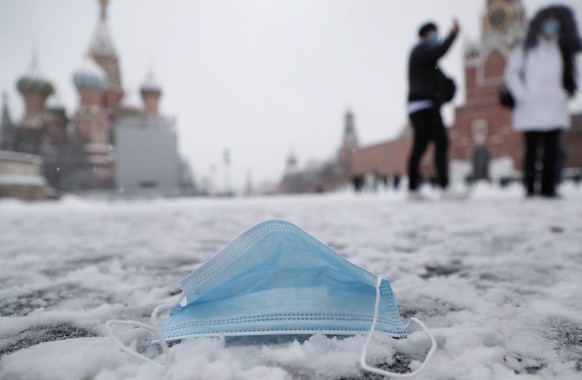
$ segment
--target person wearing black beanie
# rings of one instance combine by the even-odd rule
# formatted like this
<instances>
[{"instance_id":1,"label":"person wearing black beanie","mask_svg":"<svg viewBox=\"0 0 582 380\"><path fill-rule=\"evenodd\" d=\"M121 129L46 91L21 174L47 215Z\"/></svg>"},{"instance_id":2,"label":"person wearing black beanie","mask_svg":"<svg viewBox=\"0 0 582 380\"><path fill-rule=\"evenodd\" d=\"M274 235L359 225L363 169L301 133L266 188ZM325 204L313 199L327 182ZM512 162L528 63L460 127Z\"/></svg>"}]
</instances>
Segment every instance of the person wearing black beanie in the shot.
<instances>
[{"instance_id":1,"label":"person wearing black beanie","mask_svg":"<svg viewBox=\"0 0 582 380\"><path fill-rule=\"evenodd\" d=\"M427 35L428 32L434 31L438 31L438 29L435 23L431 22L427 22L420 27L419 30L418 34L420 38L422 38Z\"/></svg>"},{"instance_id":2,"label":"person wearing black beanie","mask_svg":"<svg viewBox=\"0 0 582 380\"><path fill-rule=\"evenodd\" d=\"M449 50L456 38L460 30L458 22L454 20L451 30L447 38L441 42L438 37L438 26L432 22L425 23L419 28L418 33L420 39L411 52L409 60L408 72L409 88L407 109L414 132L414 140L408 163L409 193L409 199L419 199L423 198L418 190L420 182L419 166L422 156L431 141L435 143L435 165L437 172L438 185L443 191L443 195L448 194L447 190L449 181L448 176L448 136L440 112L441 105L453 99L455 88L454 81L446 77L438 66L438 62Z\"/></svg>"}]
</instances>

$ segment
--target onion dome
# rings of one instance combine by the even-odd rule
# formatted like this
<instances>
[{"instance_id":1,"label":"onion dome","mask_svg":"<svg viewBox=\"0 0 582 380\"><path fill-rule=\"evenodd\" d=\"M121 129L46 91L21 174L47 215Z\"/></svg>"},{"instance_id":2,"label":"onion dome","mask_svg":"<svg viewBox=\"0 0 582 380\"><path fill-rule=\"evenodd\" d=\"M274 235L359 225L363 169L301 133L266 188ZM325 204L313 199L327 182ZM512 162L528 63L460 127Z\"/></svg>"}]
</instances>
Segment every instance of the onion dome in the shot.
<instances>
[{"instance_id":1,"label":"onion dome","mask_svg":"<svg viewBox=\"0 0 582 380\"><path fill-rule=\"evenodd\" d=\"M108 86L107 76L101 67L96 64L93 60L88 57L86 57L79 68L73 73L73 81L78 90L84 89L105 90Z\"/></svg>"},{"instance_id":2,"label":"onion dome","mask_svg":"<svg viewBox=\"0 0 582 380\"><path fill-rule=\"evenodd\" d=\"M287 158L287 165L291 167L291 166L294 167L297 165L297 159L294 153L290 153L288 157Z\"/></svg>"},{"instance_id":3,"label":"onion dome","mask_svg":"<svg viewBox=\"0 0 582 380\"><path fill-rule=\"evenodd\" d=\"M142 96L145 96L150 94L155 95L160 95L162 91L161 87L158 82L153 73L153 72L150 71L142 83L140 89Z\"/></svg>"},{"instance_id":4,"label":"onion dome","mask_svg":"<svg viewBox=\"0 0 582 380\"><path fill-rule=\"evenodd\" d=\"M286 172L289 174L294 173L298 171L298 161L296 156L292 151L288 156L286 162Z\"/></svg>"},{"instance_id":5,"label":"onion dome","mask_svg":"<svg viewBox=\"0 0 582 380\"><path fill-rule=\"evenodd\" d=\"M38 63L35 56L32 61L31 65L27 73L21 78L17 82L17 88L20 93L24 95L29 94L38 94L46 97L53 93L54 88L50 81L41 73L38 67Z\"/></svg>"},{"instance_id":6,"label":"onion dome","mask_svg":"<svg viewBox=\"0 0 582 380\"><path fill-rule=\"evenodd\" d=\"M58 113L65 112L65 107L58 96L57 96L55 92L48 100L46 104L46 108L49 112Z\"/></svg>"}]
</instances>

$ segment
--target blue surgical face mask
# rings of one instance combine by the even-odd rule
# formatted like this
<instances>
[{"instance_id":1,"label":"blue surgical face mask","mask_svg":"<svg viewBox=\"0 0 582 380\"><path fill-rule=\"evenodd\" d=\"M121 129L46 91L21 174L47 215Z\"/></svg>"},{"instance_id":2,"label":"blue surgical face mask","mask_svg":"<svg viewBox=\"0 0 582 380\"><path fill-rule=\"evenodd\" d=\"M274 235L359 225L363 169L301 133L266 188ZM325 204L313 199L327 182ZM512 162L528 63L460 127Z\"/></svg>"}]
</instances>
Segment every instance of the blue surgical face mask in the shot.
<instances>
[{"instance_id":1,"label":"blue surgical face mask","mask_svg":"<svg viewBox=\"0 0 582 380\"><path fill-rule=\"evenodd\" d=\"M192 337L226 336L289 335L312 334L347 335L368 334L368 339L363 349L361 363L365 370L378 373L375 368L367 366L365 353L372 334L376 330L396 338L406 338L408 329L401 322L397 304L388 281L377 276L351 263L336 252L295 225L284 221L272 220L261 223L245 232L207 262L189 275L182 282L183 293L180 300L171 310L169 316L158 328L154 325L152 329L159 337L160 343ZM433 346L428 359L437 346ZM155 314L151 319L155 324Z\"/></svg>"},{"instance_id":2,"label":"blue surgical face mask","mask_svg":"<svg viewBox=\"0 0 582 380\"><path fill-rule=\"evenodd\" d=\"M545 21L544 21L542 25L542 32L545 36L550 37L554 37L558 35L559 33L560 28L560 24L558 20L554 19L549 19Z\"/></svg>"},{"instance_id":3,"label":"blue surgical face mask","mask_svg":"<svg viewBox=\"0 0 582 380\"><path fill-rule=\"evenodd\" d=\"M171 312L169 318L160 327L167 340L196 336L231 335L312 334L317 332L329 334L350 335L367 332L374 315L375 289L376 276L350 262L296 226L285 221L268 221L258 225L241 235L213 258L183 280L182 284L185 296ZM406 331L401 324L396 302L388 282L383 280L381 286L381 317L378 322L378 329L394 337L406 337Z\"/></svg>"},{"instance_id":4,"label":"blue surgical face mask","mask_svg":"<svg viewBox=\"0 0 582 380\"><path fill-rule=\"evenodd\" d=\"M439 36L437 31L431 31L426 37L426 41L429 46L434 47L438 46L440 43L440 41Z\"/></svg>"}]
</instances>

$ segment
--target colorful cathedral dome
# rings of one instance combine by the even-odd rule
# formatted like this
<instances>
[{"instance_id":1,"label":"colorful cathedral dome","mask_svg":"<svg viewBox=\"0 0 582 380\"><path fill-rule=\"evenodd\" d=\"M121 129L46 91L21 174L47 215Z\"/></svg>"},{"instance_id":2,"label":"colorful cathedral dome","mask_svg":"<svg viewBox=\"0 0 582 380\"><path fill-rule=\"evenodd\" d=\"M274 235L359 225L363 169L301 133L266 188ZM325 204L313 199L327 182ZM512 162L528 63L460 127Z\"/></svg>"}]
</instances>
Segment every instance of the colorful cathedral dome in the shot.
<instances>
[{"instance_id":1,"label":"colorful cathedral dome","mask_svg":"<svg viewBox=\"0 0 582 380\"><path fill-rule=\"evenodd\" d=\"M27 73L21 78L17 82L17 88L20 93L24 95L29 94L38 94L46 97L52 94L54 90L52 83L42 74L38 67L38 63L35 56L32 61L31 65Z\"/></svg>"},{"instance_id":2,"label":"colorful cathedral dome","mask_svg":"<svg viewBox=\"0 0 582 380\"><path fill-rule=\"evenodd\" d=\"M150 71L142 83L140 87L140 91L143 97L144 96L150 94L155 94L160 95L162 91L161 87L154 75L153 72Z\"/></svg>"},{"instance_id":3,"label":"colorful cathedral dome","mask_svg":"<svg viewBox=\"0 0 582 380\"><path fill-rule=\"evenodd\" d=\"M108 82L106 74L93 60L88 57L86 57L79 68L73 73L73 81L78 90L84 89L105 90L108 86Z\"/></svg>"},{"instance_id":4,"label":"colorful cathedral dome","mask_svg":"<svg viewBox=\"0 0 582 380\"><path fill-rule=\"evenodd\" d=\"M61 100L57 95L56 93L53 93L49 98L46 104L46 109L50 112L58 113L63 112L65 112L65 107Z\"/></svg>"}]
</instances>

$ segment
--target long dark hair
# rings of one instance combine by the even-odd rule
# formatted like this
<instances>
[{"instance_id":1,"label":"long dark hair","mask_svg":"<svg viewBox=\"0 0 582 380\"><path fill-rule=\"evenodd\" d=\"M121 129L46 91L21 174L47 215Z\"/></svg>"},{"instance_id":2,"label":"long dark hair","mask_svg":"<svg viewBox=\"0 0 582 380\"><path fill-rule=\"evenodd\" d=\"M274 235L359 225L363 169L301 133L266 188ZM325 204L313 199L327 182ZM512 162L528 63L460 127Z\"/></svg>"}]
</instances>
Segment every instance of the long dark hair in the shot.
<instances>
[{"instance_id":1,"label":"long dark hair","mask_svg":"<svg viewBox=\"0 0 582 380\"><path fill-rule=\"evenodd\" d=\"M577 76L575 60L575 55L582 51L582 40L579 34L578 29L574 15L572 11L569 7L561 5L553 5L541 9L533 18L530 22L524 43L524 49L527 51L537 46L540 36L543 22L550 17L556 18L560 24L559 45L562 55L564 65L563 86L566 92L572 97L577 91Z\"/></svg>"}]
</instances>

